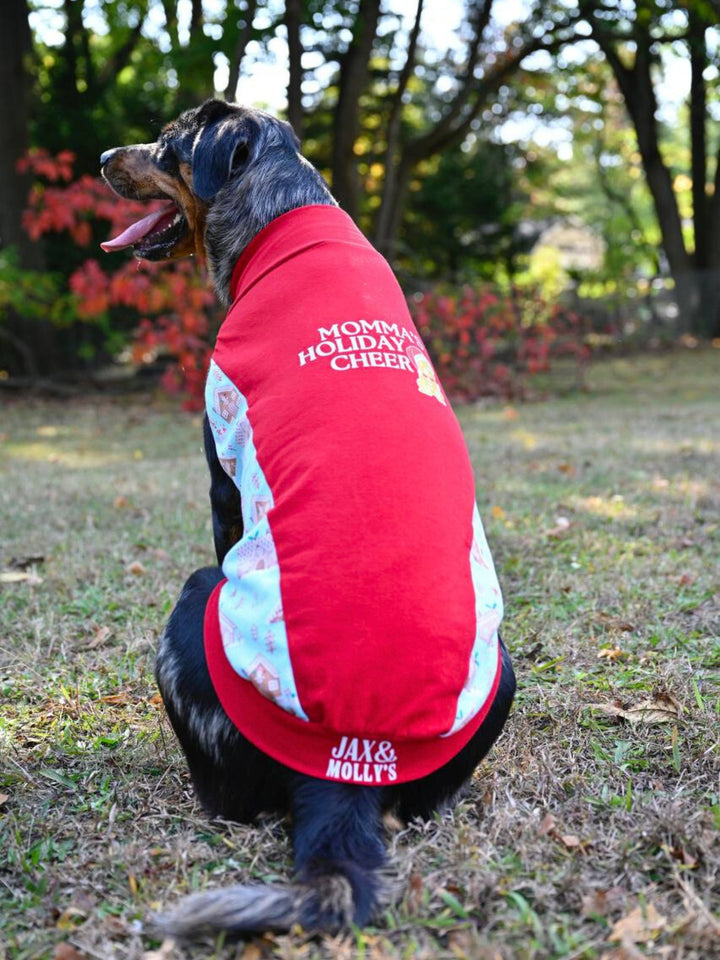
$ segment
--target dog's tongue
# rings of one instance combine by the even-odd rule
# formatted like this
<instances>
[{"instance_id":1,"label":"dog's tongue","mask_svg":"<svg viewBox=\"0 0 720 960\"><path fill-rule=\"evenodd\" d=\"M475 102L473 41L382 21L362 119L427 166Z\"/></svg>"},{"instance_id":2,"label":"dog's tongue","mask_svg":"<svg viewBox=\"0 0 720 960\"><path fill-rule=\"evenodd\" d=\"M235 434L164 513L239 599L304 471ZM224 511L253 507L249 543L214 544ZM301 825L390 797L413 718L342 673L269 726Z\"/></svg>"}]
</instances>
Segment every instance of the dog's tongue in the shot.
<instances>
[{"instance_id":1,"label":"dog's tongue","mask_svg":"<svg viewBox=\"0 0 720 960\"><path fill-rule=\"evenodd\" d=\"M160 210L150 214L131 225L116 237L100 244L101 248L106 252L110 252L131 246L150 233L162 220L170 215L175 216L177 209L174 203L170 202Z\"/></svg>"}]
</instances>

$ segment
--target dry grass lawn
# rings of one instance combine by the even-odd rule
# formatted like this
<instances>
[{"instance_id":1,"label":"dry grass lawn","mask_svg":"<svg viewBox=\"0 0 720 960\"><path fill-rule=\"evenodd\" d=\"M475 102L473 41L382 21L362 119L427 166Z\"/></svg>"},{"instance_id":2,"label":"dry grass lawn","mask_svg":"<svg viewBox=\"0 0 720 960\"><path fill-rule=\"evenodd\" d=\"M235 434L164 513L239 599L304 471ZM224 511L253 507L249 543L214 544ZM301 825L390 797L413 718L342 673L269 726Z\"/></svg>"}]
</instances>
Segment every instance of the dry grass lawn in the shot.
<instances>
[{"instance_id":1,"label":"dry grass lawn","mask_svg":"<svg viewBox=\"0 0 720 960\"><path fill-rule=\"evenodd\" d=\"M720 655L720 349L600 363L589 372L590 392L517 406L483 405L459 411L476 467L480 503L506 596L505 636L513 654L521 688L507 730L454 815L389 832L398 892L375 929L333 939L309 939L301 932L234 945L210 944L186 950L153 939L146 920L153 910L194 889L242 880L265 881L289 876L289 852L283 825L273 819L252 828L208 821L192 798L181 757L162 713L152 681L153 650L186 573L213 559L199 421L154 398L52 403L5 400L0 417L0 952L2 960L113 958L378 958L525 960L540 958L707 960L720 957L720 802L718 734Z\"/></svg>"}]
</instances>

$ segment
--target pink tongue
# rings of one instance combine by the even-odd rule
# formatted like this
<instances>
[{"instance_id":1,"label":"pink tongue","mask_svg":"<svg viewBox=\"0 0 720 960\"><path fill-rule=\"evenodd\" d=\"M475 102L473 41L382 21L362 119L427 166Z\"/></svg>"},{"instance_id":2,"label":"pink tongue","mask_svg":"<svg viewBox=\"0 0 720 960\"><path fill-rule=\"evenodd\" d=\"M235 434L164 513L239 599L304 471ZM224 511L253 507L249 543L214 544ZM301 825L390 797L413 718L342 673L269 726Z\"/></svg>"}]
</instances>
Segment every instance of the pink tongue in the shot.
<instances>
[{"instance_id":1,"label":"pink tongue","mask_svg":"<svg viewBox=\"0 0 720 960\"><path fill-rule=\"evenodd\" d=\"M150 214L130 226L116 237L100 244L101 248L106 252L122 249L132 245L150 233L159 222L170 214L175 215L177 206L171 202L160 210Z\"/></svg>"}]
</instances>

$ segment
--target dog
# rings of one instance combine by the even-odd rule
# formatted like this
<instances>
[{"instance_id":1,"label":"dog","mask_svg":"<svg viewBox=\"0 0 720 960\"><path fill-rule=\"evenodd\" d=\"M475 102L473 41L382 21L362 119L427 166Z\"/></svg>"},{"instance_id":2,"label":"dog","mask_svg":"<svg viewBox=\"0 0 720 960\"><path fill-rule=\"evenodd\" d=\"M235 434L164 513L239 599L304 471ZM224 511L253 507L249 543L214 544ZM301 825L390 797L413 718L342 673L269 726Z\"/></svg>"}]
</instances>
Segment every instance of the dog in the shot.
<instances>
[{"instance_id":1,"label":"dog","mask_svg":"<svg viewBox=\"0 0 720 960\"><path fill-rule=\"evenodd\" d=\"M158 921L165 934L180 937L287 930L297 924L309 932L335 932L370 923L383 899L386 858L382 817L391 810L404 820L427 818L457 797L505 725L515 691L513 667L499 633L502 599L475 502L475 483L463 437L389 267L337 204L321 175L302 157L292 127L264 112L211 99L165 126L156 142L109 149L101 157L102 176L120 197L168 203L102 246L107 251L131 248L137 257L160 261L197 253L206 260L218 299L230 309L219 333L207 380L204 434L217 565L194 571L182 591L159 644L155 675L169 719L184 752L195 792L208 814L247 823L263 812L290 814L296 878L289 885L244 885L192 895Z\"/></svg>"}]
</instances>

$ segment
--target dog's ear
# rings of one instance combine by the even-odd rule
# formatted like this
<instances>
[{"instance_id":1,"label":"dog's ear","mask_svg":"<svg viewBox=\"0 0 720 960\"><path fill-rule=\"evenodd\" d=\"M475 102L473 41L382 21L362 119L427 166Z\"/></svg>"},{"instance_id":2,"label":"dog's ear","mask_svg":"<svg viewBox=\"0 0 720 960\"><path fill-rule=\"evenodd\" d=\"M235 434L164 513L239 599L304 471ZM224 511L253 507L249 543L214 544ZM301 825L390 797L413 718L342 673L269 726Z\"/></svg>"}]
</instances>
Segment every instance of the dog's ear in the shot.
<instances>
[{"instance_id":1,"label":"dog's ear","mask_svg":"<svg viewBox=\"0 0 720 960\"><path fill-rule=\"evenodd\" d=\"M200 199L210 201L230 179L241 175L247 167L250 157L252 143L257 139L257 133L251 120L246 117L229 115L216 122L207 124L202 128L193 145L192 161L193 190Z\"/></svg>"}]
</instances>

